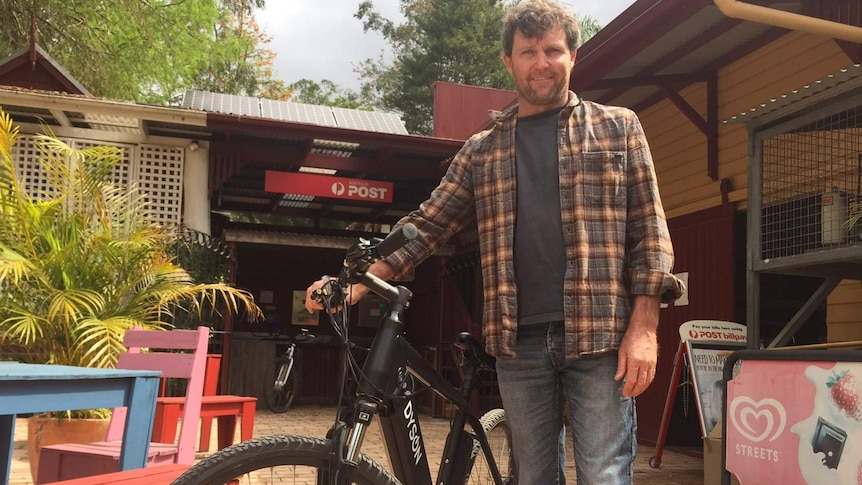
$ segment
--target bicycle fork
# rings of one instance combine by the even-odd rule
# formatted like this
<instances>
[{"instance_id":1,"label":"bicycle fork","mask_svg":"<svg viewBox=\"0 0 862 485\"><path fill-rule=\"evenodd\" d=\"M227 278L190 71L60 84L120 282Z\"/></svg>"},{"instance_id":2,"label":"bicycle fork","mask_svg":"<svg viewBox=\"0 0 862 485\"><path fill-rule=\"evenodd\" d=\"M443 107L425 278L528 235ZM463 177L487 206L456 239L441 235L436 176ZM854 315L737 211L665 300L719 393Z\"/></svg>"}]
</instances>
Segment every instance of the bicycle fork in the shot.
<instances>
[{"instance_id":1,"label":"bicycle fork","mask_svg":"<svg viewBox=\"0 0 862 485\"><path fill-rule=\"evenodd\" d=\"M293 345L284 353L286 362L279 367L279 370L274 383L274 391L280 392L284 387L290 375L294 361L293 357L294 351Z\"/></svg>"},{"instance_id":2,"label":"bicycle fork","mask_svg":"<svg viewBox=\"0 0 862 485\"><path fill-rule=\"evenodd\" d=\"M339 419L328 434L329 451L328 470L320 475L317 481L318 485L347 485L352 483L359 459L360 450L370 423L376 411L376 405L365 402L360 402L353 411L354 415L350 421L353 425L349 428L344 419Z\"/></svg>"}]
</instances>

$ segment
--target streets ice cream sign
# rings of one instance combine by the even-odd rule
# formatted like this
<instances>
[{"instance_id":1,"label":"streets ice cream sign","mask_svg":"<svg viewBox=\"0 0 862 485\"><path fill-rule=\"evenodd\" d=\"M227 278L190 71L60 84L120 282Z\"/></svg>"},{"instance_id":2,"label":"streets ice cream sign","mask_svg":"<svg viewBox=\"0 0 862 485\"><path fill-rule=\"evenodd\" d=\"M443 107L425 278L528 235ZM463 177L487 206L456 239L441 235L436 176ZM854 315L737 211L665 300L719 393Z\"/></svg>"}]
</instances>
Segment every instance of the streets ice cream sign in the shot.
<instances>
[{"instance_id":1,"label":"streets ice cream sign","mask_svg":"<svg viewBox=\"0 0 862 485\"><path fill-rule=\"evenodd\" d=\"M333 198L373 202L391 203L393 199L393 184L389 182L363 179L356 179L309 174L266 171L265 176L265 191L270 192Z\"/></svg>"},{"instance_id":2,"label":"streets ice cream sign","mask_svg":"<svg viewBox=\"0 0 862 485\"><path fill-rule=\"evenodd\" d=\"M743 360L739 374L727 384L726 468L744 485L765 483L799 484L862 485L862 362L840 362Z\"/></svg>"}]
</instances>

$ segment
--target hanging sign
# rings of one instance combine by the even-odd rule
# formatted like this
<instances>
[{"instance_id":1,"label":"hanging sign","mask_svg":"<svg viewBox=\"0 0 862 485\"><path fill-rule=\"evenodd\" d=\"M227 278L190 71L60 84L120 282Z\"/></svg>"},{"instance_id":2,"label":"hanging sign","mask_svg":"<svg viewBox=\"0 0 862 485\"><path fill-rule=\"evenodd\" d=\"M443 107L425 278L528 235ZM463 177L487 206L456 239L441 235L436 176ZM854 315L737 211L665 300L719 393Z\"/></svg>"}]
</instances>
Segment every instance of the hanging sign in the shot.
<instances>
[{"instance_id":1,"label":"hanging sign","mask_svg":"<svg viewBox=\"0 0 862 485\"><path fill-rule=\"evenodd\" d=\"M269 192L282 193L364 201L392 203L394 183L373 180L348 178L309 174L272 171L265 171L265 190Z\"/></svg>"}]
</instances>

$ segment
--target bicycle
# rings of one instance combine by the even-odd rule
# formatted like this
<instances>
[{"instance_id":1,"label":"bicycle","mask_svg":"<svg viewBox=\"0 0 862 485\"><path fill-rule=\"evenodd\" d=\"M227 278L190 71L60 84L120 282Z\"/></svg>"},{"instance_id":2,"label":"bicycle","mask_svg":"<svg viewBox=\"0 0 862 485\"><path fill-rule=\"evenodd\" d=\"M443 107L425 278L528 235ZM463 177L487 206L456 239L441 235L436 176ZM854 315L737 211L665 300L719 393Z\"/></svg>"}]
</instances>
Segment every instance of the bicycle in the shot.
<instances>
[{"instance_id":1,"label":"bicycle","mask_svg":"<svg viewBox=\"0 0 862 485\"><path fill-rule=\"evenodd\" d=\"M495 359L484 351L480 342L467 332L459 334L452 348L458 349L462 383L458 389L439 373L404 338L403 314L413 294L404 286L394 286L366 272L372 263L394 252L416 236L416 228L408 224L383 240L362 238L348 250L340 276L328 279L315 296L325 307L335 330L342 343L341 392L336 419L325 439L305 436L272 436L253 439L221 450L199 462L174 481L173 485L233 484L241 477L252 483L263 475L272 483L315 483L319 485L341 485L354 483L362 485L431 485L431 473L413 398L412 383L421 384L453 405L455 412L445 444L435 485L478 483L482 484L511 485L518 483L511 447L511 434L502 409L495 409L478 418L469 409L470 396L479 387L480 369L494 369ZM388 313L382 320L370 349L362 349L350 342L348 333L349 311L344 299L349 284L361 283L389 303ZM380 422L384 443L392 468L391 472L360 452L363 440L375 414ZM355 353L367 350L363 366L359 366Z\"/></svg>"},{"instance_id":2,"label":"bicycle","mask_svg":"<svg viewBox=\"0 0 862 485\"><path fill-rule=\"evenodd\" d=\"M268 408L275 413L284 413L289 409L295 396L296 388L296 378L293 371L294 357L297 342L302 342L316 337L304 328L291 341L287 343L287 347L283 353L277 358L270 372L270 378L265 382L273 382L272 388L267 391L265 400Z\"/></svg>"}]
</instances>

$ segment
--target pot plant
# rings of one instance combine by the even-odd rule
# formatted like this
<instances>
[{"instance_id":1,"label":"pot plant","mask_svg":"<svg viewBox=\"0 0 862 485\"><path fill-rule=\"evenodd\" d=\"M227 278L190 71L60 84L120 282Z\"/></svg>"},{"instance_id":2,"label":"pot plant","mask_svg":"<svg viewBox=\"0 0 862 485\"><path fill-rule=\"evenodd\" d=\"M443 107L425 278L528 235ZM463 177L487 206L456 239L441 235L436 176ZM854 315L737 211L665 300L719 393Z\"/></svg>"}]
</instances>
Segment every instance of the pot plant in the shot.
<instances>
[{"instance_id":1,"label":"pot plant","mask_svg":"<svg viewBox=\"0 0 862 485\"><path fill-rule=\"evenodd\" d=\"M257 321L262 315L250 293L221 282L207 283L197 282L171 258L170 249L176 238L169 229L156 226L147 210L144 195L135 186L119 187L112 183L112 170L121 160L119 148L101 146L76 151L48 131L35 139L41 166L47 176L48 188L39 194L27 193L11 154L18 132L10 116L0 109L0 289L0 349L16 347L27 351L17 359L37 363L93 367L115 367L125 332L132 327L169 330L177 312L188 312L201 319L211 312L243 313L245 317ZM104 411L68 412L49 421L60 422L73 418L105 417ZM36 440L49 445L44 438L44 419L32 431ZM96 440L104 438L104 427L100 432Z\"/></svg>"}]
</instances>

